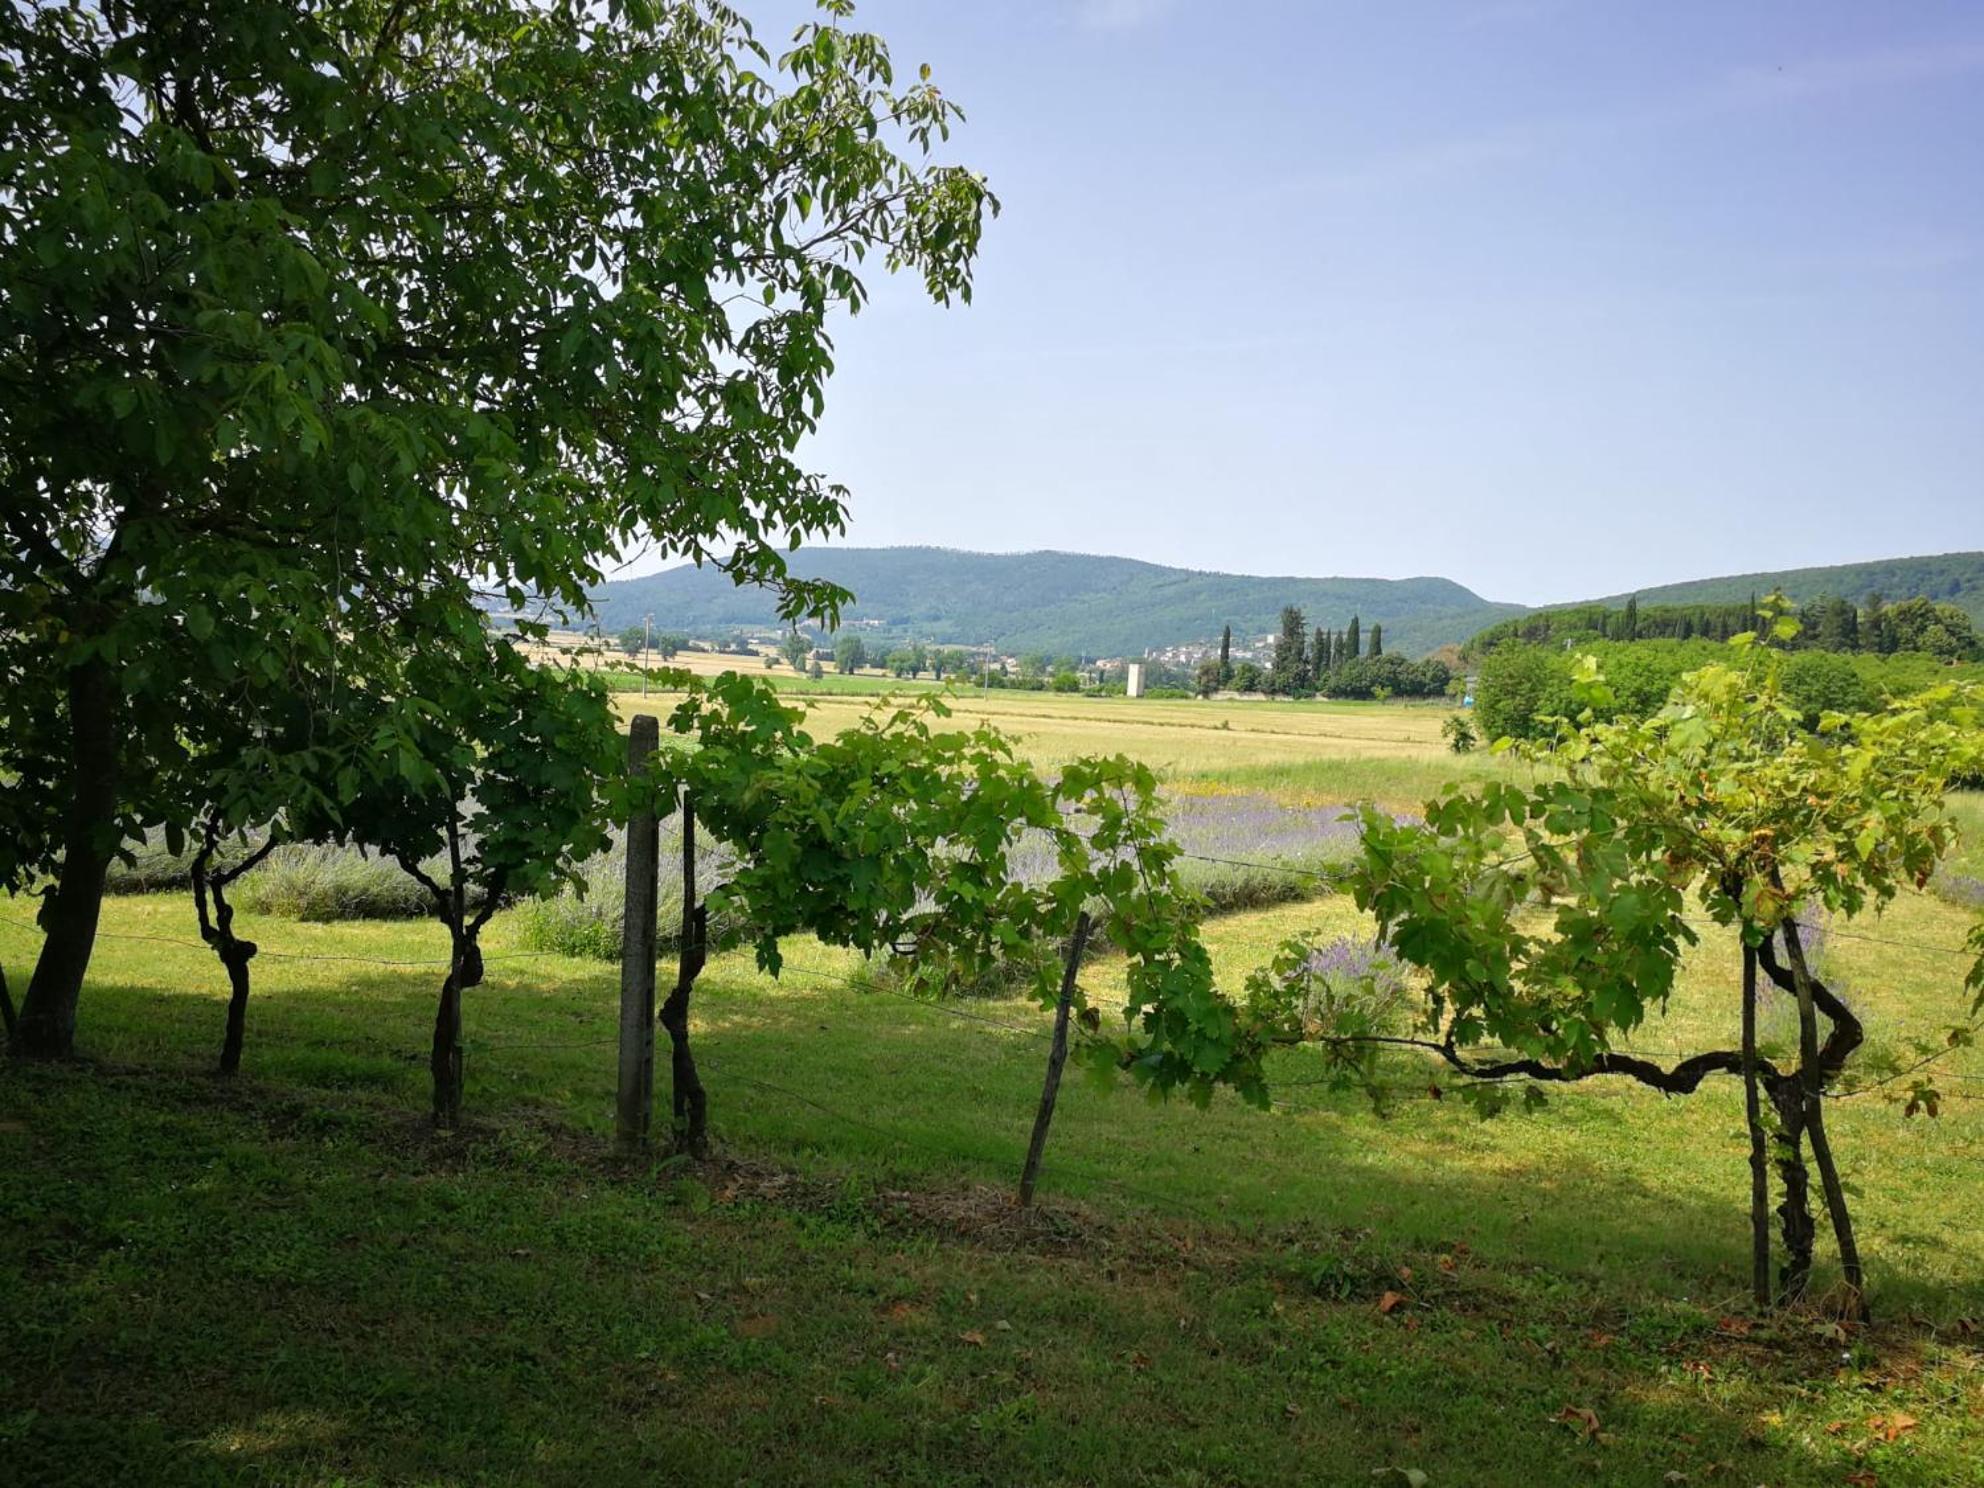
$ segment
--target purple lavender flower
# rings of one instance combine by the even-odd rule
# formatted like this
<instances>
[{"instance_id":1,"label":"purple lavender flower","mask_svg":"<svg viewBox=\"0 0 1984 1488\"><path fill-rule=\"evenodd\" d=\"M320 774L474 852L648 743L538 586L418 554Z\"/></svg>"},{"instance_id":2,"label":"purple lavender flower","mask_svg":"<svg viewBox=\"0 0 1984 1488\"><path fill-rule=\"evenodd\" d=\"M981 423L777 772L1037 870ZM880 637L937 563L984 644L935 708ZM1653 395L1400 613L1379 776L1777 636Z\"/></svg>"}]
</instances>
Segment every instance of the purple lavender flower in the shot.
<instances>
[{"instance_id":1,"label":"purple lavender flower","mask_svg":"<svg viewBox=\"0 0 1984 1488\"><path fill-rule=\"evenodd\" d=\"M1952 870L1944 865L1939 867L1929 883L1932 892L1952 903L1967 909L1984 910L1984 880L1972 875Z\"/></svg>"},{"instance_id":2,"label":"purple lavender flower","mask_svg":"<svg viewBox=\"0 0 1984 1488\"><path fill-rule=\"evenodd\" d=\"M1405 966L1390 945L1381 939L1344 936L1314 948L1292 977L1306 1017L1325 1028L1373 1031L1392 1026L1404 1008L1409 992Z\"/></svg>"}]
</instances>

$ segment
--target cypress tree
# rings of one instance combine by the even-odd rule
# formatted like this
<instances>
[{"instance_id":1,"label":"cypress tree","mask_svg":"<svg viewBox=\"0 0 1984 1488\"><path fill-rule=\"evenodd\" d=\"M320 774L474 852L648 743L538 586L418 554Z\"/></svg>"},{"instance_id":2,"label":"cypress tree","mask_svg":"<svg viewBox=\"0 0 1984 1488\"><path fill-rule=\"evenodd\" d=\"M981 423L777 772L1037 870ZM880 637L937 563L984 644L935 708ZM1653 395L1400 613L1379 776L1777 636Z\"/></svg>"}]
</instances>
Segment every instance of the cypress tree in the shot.
<instances>
[{"instance_id":1,"label":"cypress tree","mask_svg":"<svg viewBox=\"0 0 1984 1488\"><path fill-rule=\"evenodd\" d=\"M1223 629L1219 655L1220 679L1222 687L1230 682L1233 674L1233 667L1231 659L1231 627L1228 623Z\"/></svg>"},{"instance_id":2,"label":"cypress tree","mask_svg":"<svg viewBox=\"0 0 1984 1488\"><path fill-rule=\"evenodd\" d=\"M1360 618L1354 614L1349 624L1346 636L1345 648L1347 661L1356 660L1361 654Z\"/></svg>"},{"instance_id":3,"label":"cypress tree","mask_svg":"<svg viewBox=\"0 0 1984 1488\"><path fill-rule=\"evenodd\" d=\"M1317 626L1313 635L1310 650L1310 663L1313 680L1319 687L1331 668L1329 633L1325 628Z\"/></svg>"},{"instance_id":4,"label":"cypress tree","mask_svg":"<svg viewBox=\"0 0 1984 1488\"><path fill-rule=\"evenodd\" d=\"M1301 608L1286 605L1282 610L1280 634L1275 642L1269 680L1270 690L1281 695L1292 695L1308 686L1308 662L1306 656L1307 624Z\"/></svg>"},{"instance_id":5,"label":"cypress tree","mask_svg":"<svg viewBox=\"0 0 1984 1488\"><path fill-rule=\"evenodd\" d=\"M1623 639L1630 642L1638 639L1638 619L1637 596L1629 596L1624 612Z\"/></svg>"},{"instance_id":6,"label":"cypress tree","mask_svg":"<svg viewBox=\"0 0 1984 1488\"><path fill-rule=\"evenodd\" d=\"M1382 623L1374 623L1371 632L1369 655L1374 658L1381 656L1383 652Z\"/></svg>"}]
</instances>

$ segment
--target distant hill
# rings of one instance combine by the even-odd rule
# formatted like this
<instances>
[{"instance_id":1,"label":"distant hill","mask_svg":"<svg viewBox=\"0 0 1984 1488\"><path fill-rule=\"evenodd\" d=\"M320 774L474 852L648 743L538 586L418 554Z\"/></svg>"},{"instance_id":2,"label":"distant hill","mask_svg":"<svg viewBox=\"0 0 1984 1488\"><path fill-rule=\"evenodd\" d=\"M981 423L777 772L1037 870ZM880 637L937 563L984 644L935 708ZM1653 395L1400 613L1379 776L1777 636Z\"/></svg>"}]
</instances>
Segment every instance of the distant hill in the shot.
<instances>
[{"instance_id":1,"label":"distant hill","mask_svg":"<svg viewBox=\"0 0 1984 1488\"><path fill-rule=\"evenodd\" d=\"M844 619L878 622L932 642L956 644L991 642L1008 651L1110 656L1216 638L1227 623L1239 638L1273 631L1283 604L1301 605L1311 626L1341 627L1358 614L1367 634L1374 621L1383 625L1388 649L1415 655L1461 640L1522 606L1489 602L1455 582L1440 578L1380 579L1247 576L1193 571L1122 558L1047 551L1017 554L988 554L927 547L806 549L792 556L794 573L840 583L858 597ZM592 593L601 624L609 632L638 623L651 610L658 628L699 634L776 622L775 606L765 590L735 587L725 575L710 569L679 568L648 577L605 584Z\"/></svg>"},{"instance_id":2,"label":"distant hill","mask_svg":"<svg viewBox=\"0 0 1984 1488\"><path fill-rule=\"evenodd\" d=\"M1897 558L1845 565L1733 575L1634 590L1640 604L1737 603L1780 587L1794 602L1829 594L1862 605L1870 593L1879 591L1887 602L1917 596L1954 604L1984 625L1984 551ZM1622 605L1629 596L1621 593L1595 602Z\"/></svg>"}]
</instances>

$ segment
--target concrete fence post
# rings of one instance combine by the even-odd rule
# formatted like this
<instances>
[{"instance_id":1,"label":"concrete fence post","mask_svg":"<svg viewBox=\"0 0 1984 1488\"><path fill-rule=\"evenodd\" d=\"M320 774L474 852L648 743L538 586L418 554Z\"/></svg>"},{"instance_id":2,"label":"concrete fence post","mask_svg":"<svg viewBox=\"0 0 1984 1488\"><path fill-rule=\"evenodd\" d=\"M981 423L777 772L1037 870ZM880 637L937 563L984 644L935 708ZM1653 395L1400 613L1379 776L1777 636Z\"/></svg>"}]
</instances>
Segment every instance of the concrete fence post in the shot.
<instances>
[{"instance_id":1,"label":"concrete fence post","mask_svg":"<svg viewBox=\"0 0 1984 1488\"><path fill-rule=\"evenodd\" d=\"M615 1149L622 1156L634 1156L648 1148L653 1106L659 825L652 803L634 812L626 825L626 870L621 962L621 991ZM658 721L653 715L641 714L630 720L628 766L630 775L639 775L658 743Z\"/></svg>"}]
</instances>

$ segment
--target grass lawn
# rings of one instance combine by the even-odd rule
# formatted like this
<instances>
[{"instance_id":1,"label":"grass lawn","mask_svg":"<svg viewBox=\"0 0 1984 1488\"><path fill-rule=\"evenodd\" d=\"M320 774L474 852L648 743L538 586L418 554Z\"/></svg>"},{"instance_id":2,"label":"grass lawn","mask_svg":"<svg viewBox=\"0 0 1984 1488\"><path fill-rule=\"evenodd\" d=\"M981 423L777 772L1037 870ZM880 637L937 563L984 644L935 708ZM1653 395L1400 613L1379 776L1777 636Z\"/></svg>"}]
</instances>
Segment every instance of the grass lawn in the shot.
<instances>
[{"instance_id":1,"label":"grass lawn","mask_svg":"<svg viewBox=\"0 0 1984 1488\"><path fill-rule=\"evenodd\" d=\"M429 925L265 926L245 1078L229 1087L204 1074L218 1032L222 978L205 950L126 936L185 937L187 907L162 897L116 900L86 1009L88 1066L0 1073L0 1270L11 1302L0 1330L0 1441L21 1480L364 1482L1364 1482L1388 1464L1425 1470L1433 1483L1688 1482L1948 1484L1975 1481L1984 1439L1984 1369L1965 1319L1984 1316L1984 1112L1966 1100L1929 1123L1865 1097L1834 1115L1886 1322L1841 1342L1802 1316L1766 1331L1743 1322L1743 1152L1733 1088L1674 1103L1612 1086L1561 1094L1544 1114L1483 1124L1450 1101L1406 1100L1388 1120L1291 1083L1267 1115L1221 1100L1207 1113L1071 1083L1049 1149L1044 1215L1021 1225L1007 1205L1044 1059L1042 1014L1020 1003L971 1003L972 1019L828 981L847 961L814 948L780 987L728 956L705 976L699 1030L724 1160L702 1172L607 1162L616 988L611 967L556 958L514 959L504 920L492 927L490 981L470 1001L469 1132L437 1139L421 1120L434 969L275 958L275 953L425 959L445 950ZM1873 988L1909 952L1836 940L1836 970L1882 1011L1876 1037L1935 1019L1944 966L1890 995ZM1350 927L1351 907L1333 899L1216 921L1215 954L1237 973L1290 927ZM1675 1020L1710 1022L1728 947L1703 948ZM1881 934L1946 940L1955 912L1926 898L1900 907Z\"/></svg>"},{"instance_id":2,"label":"grass lawn","mask_svg":"<svg viewBox=\"0 0 1984 1488\"><path fill-rule=\"evenodd\" d=\"M775 985L737 954L716 958L697 992L698 1038L721 1154L705 1168L608 1160L618 977L608 964L522 954L510 912L490 926L488 980L468 1000L468 1130L442 1138L427 1129L425 1047L446 939L431 923L315 924L242 916L261 946L243 1077L213 1079L225 981L178 895L111 900L72 1069L0 1067L0 1482L287 1483L1375 1484L1387 1467L1425 1472L1427 1485L1952 1485L1984 1481L1984 1052L1949 1057L1941 1118L1905 1120L1883 1091L1836 1103L1830 1118L1869 1256L1879 1324L1839 1334L1818 1310L1762 1325L1746 1318L1745 1146L1732 1082L1674 1102L1610 1082L1557 1092L1543 1113L1482 1123L1420 1076L1388 1117L1306 1085L1302 1056L1284 1056L1275 1111L1162 1104L1074 1079L1064 1091L1034 1220L1009 1205L1046 1054L1044 1014L1017 1001L934 1006L849 986L850 958L805 944ZM1432 710L1253 704L1113 703L998 694L985 705L1044 758L1097 745L1160 753L1175 785L1326 799L1358 777L1397 786L1506 765L1441 755ZM1960 1014L1962 911L1925 894L1829 938L1826 967L1868 1019L1871 1061L1903 1058ZM1731 1037L1734 947L1711 935L1690 959L1675 1006L1637 1039L1653 1054ZM1228 986L1293 929L1362 933L1354 907L1334 897L1216 919L1206 934ZM35 940L21 904L0 907L0 959L19 982ZM1105 959L1086 973L1101 1001L1121 970ZM1787 1009L1771 1007L1765 1036L1788 1036Z\"/></svg>"}]
</instances>

